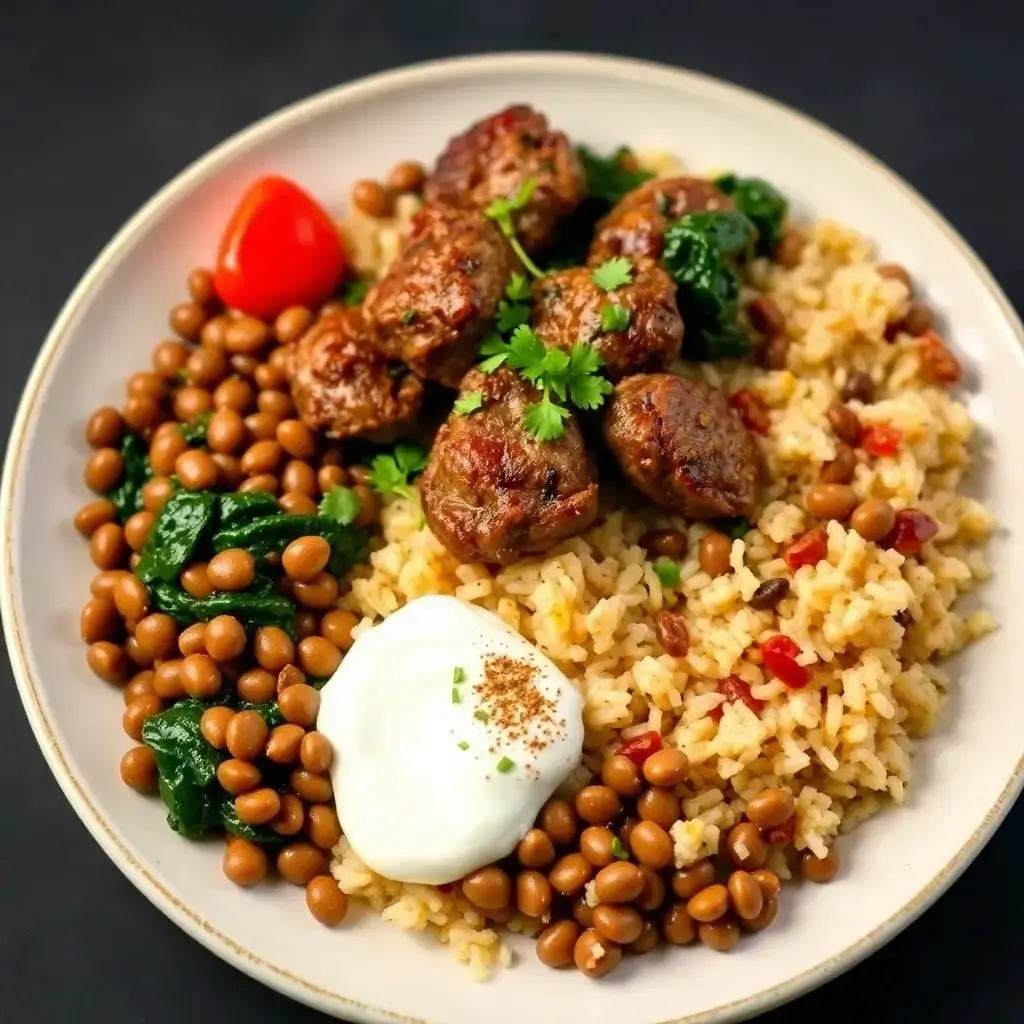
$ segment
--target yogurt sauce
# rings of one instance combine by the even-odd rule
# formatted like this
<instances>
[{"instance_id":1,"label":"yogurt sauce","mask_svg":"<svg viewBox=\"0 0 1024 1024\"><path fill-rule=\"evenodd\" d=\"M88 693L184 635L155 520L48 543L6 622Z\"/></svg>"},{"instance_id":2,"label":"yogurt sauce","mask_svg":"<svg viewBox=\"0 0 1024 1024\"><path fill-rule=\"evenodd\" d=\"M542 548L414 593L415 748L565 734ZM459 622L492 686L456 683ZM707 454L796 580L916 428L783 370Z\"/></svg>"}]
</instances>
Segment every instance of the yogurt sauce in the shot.
<instances>
[{"instance_id":1,"label":"yogurt sauce","mask_svg":"<svg viewBox=\"0 0 1024 1024\"><path fill-rule=\"evenodd\" d=\"M341 827L356 853L377 873L397 881L436 884L451 882L508 854L531 827L545 801L581 760L583 699L572 683L545 655L493 613L449 596L424 596L413 601L360 635L323 691L317 727L334 745L332 779Z\"/></svg>"}]
</instances>

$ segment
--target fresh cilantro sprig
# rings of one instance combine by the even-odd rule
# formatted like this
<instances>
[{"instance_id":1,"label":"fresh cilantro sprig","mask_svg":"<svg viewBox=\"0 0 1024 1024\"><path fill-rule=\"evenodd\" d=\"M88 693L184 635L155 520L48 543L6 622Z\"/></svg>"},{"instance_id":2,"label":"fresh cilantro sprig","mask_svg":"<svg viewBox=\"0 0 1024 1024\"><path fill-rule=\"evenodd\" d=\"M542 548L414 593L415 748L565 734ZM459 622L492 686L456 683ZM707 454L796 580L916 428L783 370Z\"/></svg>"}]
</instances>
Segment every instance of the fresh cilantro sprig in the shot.
<instances>
[{"instance_id":1,"label":"fresh cilantro sprig","mask_svg":"<svg viewBox=\"0 0 1024 1024\"><path fill-rule=\"evenodd\" d=\"M354 306L362 305L371 284L367 280L356 279L350 281L345 284L341 292L340 298L345 305Z\"/></svg>"},{"instance_id":2,"label":"fresh cilantro sprig","mask_svg":"<svg viewBox=\"0 0 1024 1024\"><path fill-rule=\"evenodd\" d=\"M378 455L372 461L369 483L377 492L383 495L393 493L407 498L412 496L411 477L421 472L427 466L427 453L417 445L402 443L396 445L392 453Z\"/></svg>"},{"instance_id":3,"label":"fresh cilantro sprig","mask_svg":"<svg viewBox=\"0 0 1024 1024\"><path fill-rule=\"evenodd\" d=\"M485 358L479 367L485 374L507 364L542 392L541 400L526 407L523 422L524 428L543 442L554 440L563 435L570 412L565 403L570 402L578 408L587 410L599 408L612 389L611 383L599 373L603 361L601 355L592 345L579 341L567 352L559 348L547 348L529 326L516 327L508 341L495 334L486 339L480 349Z\"/></svg>"},{"instance_id":4,"label":"fresh cilantro sprig","mask_svg":"<svg viewBox=\"0 0 1024 1024\"><path fill-rule=\"evenodd\" d=\"M453 412L459 416L463 416L468 415L480 409L483 405L483 395L481 391L470 391L462 394L457 398L453 406Z\"/></svg>"},{"instance_id":5,"label":"fresh cilantro sprig","mask_svg":"<svg viewBox=\"0 0 1024 1024\"><path fill-rule=\"evenodd\" d=\"M626 307L608 303L601 307L601 322L603 330L609 332L619 332L627 330L631 317L631 310Z\"/></svg>"},{"instance_id":6,"label":"fresh cilantro sprig","mask_svg":"<svg viewBox=\"0 0 1024 1024\"><path fill-rule=\"evenodd\" d=\"M613 257L596 267L591 274L592 281L605 291L611 291L631 283L633 278L633 265L627 257Z\"/></svg>"},{"instance_id":7,"label":"fresh cilantro sprig","mask_svg":"<svg viewBox=\"0 0 1024 1024\"><path fill-rule=\"evenodd\" d=\"M358 516L362 506L361 500L358 494L350 488L339 486L333 486L321 499L318 509L320 515L334 520L343 525L348 525L354 522Z\"/></svg>"},{"instance_id":8,"label":"fresh cilantro sprig","mask_svg":"<svg viewBox=\"0 0 1024 1024\"><path fill-rule=\"evenodd\" d=\"M544 277L544 273L530 258L516 236L513 215L524 208L529 201L536 186L536 180L529 177L512 197L496 197L484 211L485 216L494 221L528 272L536 278Z\"/></svg>"}]
</instances>

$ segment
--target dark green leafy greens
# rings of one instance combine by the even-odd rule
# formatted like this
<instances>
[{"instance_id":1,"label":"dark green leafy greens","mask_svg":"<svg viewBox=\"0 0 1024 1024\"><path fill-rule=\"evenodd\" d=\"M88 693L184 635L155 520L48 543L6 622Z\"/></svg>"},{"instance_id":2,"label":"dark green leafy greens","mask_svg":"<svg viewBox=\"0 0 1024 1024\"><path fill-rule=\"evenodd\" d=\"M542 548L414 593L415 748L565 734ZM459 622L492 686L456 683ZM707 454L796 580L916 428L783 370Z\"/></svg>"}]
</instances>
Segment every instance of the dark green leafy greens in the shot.
<instances>
[{"instance_id":1,"label":"dark green leafy greens","mask_svg":"<svg viewBox=\"0 0 1024 1024\"><path fill-rule=\"evenodd\" d=\"M343 286L340 296L341 300L345 305L358 306L362 304L369 290L370 284L367 280L354 279L348 282Z\"/></svg>"},{"instance_id":2,"label":"dark green leafy greens","mask_svg":"<svg viewBox=\"0 0 1024 1024\"><path fill-rule=\"evenodd\" d=\"M733 540L744 538L751 528L752 524L746 517L736 517L734 518L726 518L715 521L715 525L719 532L723 533Z\"/></svg>"},{"instance_id":3,"label":"dark green leafy greens","mask_svg":"<svg viewBox=\"0 0 1024 1024\"><path fill-rule=\"evenodd\" d=\"M149 585L152 608L170 616L181 626L207 621L219 615L228 614L238 619L248 632L263 626L278 626L295 638L295 607L289 599L275 592L270 581L258 578L253 587L244 591L217 593L205 598L194 598L174 584L158 582Z\"/></svg>"},{"instance_id":4,"label":"dark green leafy greens","mask_svg":"<svg viewBox=\"0 0 1024 1024\"><path fill-rule=\"evenodd\" d=\"M653 173L635 168L636 162L630 149L622 145L608 157L602 157L586 146L579 146L577 151L586 179L588 199L598 202L609 208L619 202L625 194L654 177Z\"/></svg>"},{"instance_id":5,"label":"dark green leafy greens","mask_svg":"<svg viewBox=\"0 0 1024 1024\"><path fill-rule=\"evenodd\" d=\"M686 327L684 358L695 360L712 360L743 357L750 352L750 341L737 325L740 280L736 263L750 252L756 236L756 228L744 214L732 211L702 211L686 215L668 226L666 230L662 261L678 285L677 299Z\"/></svg>"},{"instance_id":6,"label":"dark green leafy greens","mask_svg":"<svg viewBox=\"0 0 1024 1024\"><path fill-rule=\"evenodd\" d=\"M123 472L120 482L105 495L115 505L119 522L123 523L142 508L142 488L152 475L148 457L148 449L144 440L135 432L127 432L122 438L120 449L123 460Z\"/></svg>"},{"instance_id":7,"label":"dark green leafy greens","mask_svg":"<svg viewBox=\"0 0 1024 1024\"><path fill-rule=\"evenodd\" d=\"M218 807L219 821L224 830L234 835L248 840L260 846L273 849L281 847L289 841L288 837L280 835L265 825L254 825L244 822L239 818L232 798L225 793Z\"/></svg>"},{"instance_id":8,"label":"dark green leafy greens","mask_svg":"<svg viewBox=\"0 0 1024 1024\"><path fill-rule=\"evenodd\" d=\"M411 478L424 470L427 464L427 452L416 444L400 443L395 446L392 453L377 455L372 461L369 481L374 490L383 495L395 493L408 498L412 495Z\"/></svg>"},{"instance_id":9,"label":"dark green leafy greens","mask_svg":"<svg viewBox=\"0 0 1024 1024\"><path fill-rule=\"evenodd\" d=\"M781 242L782 227L788 210L788 204L784 197L768 183L762 179L754 177L744 178L730 173L717 178L715 183L721 191L732 198L738 210L747 216L757 229L756 252L762 256L772 256Z\"/></svg>"},{"instance_id":10,"label":"dark green leafy greens","mask_svg":"<svg viewBox=\"0 0 1024 1024\"><path fill-rule=\"evenodd\" d=\"M147 719L143 725L142 736L144 743L153 750L157 764L160 794L168 808L168 823L173 830L188 838L198 838L221 828L220 803L224 795L216 781L216 770L222 756L203 738L199 722L207 705L197 700L189 699L177 702L166 710Z\"/></svg>"},{"instance_id":11,"label":"dark green leafy greens","mask_svg":"<svg viewBox=\"0 0 1024 1024\"><path fill-rule=\"evenodd\" d=\"M202 446L206 443L208 427L213 415L211 410L198 415L191 423L179 423L179 432L190 445Z\"/></svg>"},{"instance_id":12,"label":"dark green leafy greens","mask_svg":"<svg viewBox=\"0 0 1024 1024\"><path fill-rule=\"evenodd\" d=\"M163 506L144 545L135 574L147 584L161 580L167 583L175 581L192 557L204 534L208 532L216 514L217 496L214 492L203 491L199 492L181 492L171 497Z\"/></svg>"},{"instance_id":13,"label":"dark green leafy greens","mask_svg":"<svg viewBox=\"0 0 1024 1024\"><path fill-rule=\"evenodd\" d=\"M334 575L341 576L365 557L367 539L364 531L344 524L325 515L273 515L252 520L240 526L218 531L212 539L213 550L218 552L231 548L244 548L258 560L264 560L270 554L281 551L292 541L300 537L314 535L321 536L330 543L332 552L329 568Z\"/></svg>"}]
</instances>

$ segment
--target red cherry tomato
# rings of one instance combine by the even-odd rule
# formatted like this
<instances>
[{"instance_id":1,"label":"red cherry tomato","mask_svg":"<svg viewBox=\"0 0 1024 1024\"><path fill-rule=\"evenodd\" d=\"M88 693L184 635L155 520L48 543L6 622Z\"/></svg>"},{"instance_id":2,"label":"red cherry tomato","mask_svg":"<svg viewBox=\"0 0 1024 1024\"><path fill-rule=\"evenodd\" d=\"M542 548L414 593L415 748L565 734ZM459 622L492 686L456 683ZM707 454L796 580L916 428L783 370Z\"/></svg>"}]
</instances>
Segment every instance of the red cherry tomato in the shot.
<instances>
[{"instance_id":1,"label":"red cherry tomato","mask_svg":"<svg viewBox=\"0 0 1024 1024\"><path fill-rule=\"evenodd\" d=\"M903 435L899 429L886 424L867 425L863 432L861 440L861 447L872 456L881 457L894 455L899 449L902 443Z\"/></svg>"},{"instance_id":2,"label":"red cherry tomato","mask_svg":"<svg viewBox=\"0 0 1024 1024\"><path fill-rule=\"evenodd\" d=\"M729 403L738 413L747 430L763 435L767 434L770 426L770 420L768 410L762 399L756 394L746 389L741 389L730 396Z\"/></svg>"},{"instance_id":3,"label":"red cherry tomato","mask_svg":"<svg viewBox=\"0 0 1024 1024\"><path fill-rule=\"evenodd\" d=\"M791 638L780 634L771 637L760 646L764 664L776 678L792 689L802 689L808 684L812 675L808 668L797 663L796 658L800 652L800 648Z\"/></svg>"},{"instance_id":4,"label":"red cherry tomato","mask_svg":"<svg viewBox=\"0 0 1024 1024\"><path fill-rule=\"evenodd\" d=\"M344 271L346 260L338 230L325 210L295 183L278 176L266 176L255 181L246 191L228 223L219 246L214 281L216 291L226 305L265 320L272 319L291 305L314 306L331 296Z\"/></svg>"},{"instance_id":5,"label":"red cherry tomato","mask_svg":"<svg viewBox=\"0 0 1024 1024\"><path fill-rule=\"evenodd\" d=\"M909 508L897 511L893 529L879 542L882 547L895 549L906 557L917 555L921 550L924 544L938 532L938 525L932 517L919 509Z\"/></svg>"},{"instance_id":6,"label":"red cherry tomato","mask_svg":"<svg viewBox=\"0 0 1024 1024\"><path fill-rule=\"evenodd\" d=\"M749 709L759 716L763 708L763 702L752 695L750 685L736 675L731 675L719 680L716 690L726 696L727 700L710 711L708 716L719 722L723 716L725 704L740 701L746 705Z\"/></svg>"},{"instance_id":7,"label":"red cherry tomato","mask_svg":"<svg viewBox=\"0 0 1024 1024\"><path fill-rule=\"evenodd\" d=\"M815 565L827 556L828 538L824 528L818 527L809 531L792 541L783 551L783 557L790 569L794 571L804 565Z\"/></svg>"},{"instance_id":8,"label":"red cherry tomato","mask_svg":"<svg viewBox=\"0 0 1024 1024\"><path fill-rule=\"evenodd\" d=\"M649 756L662 749L662 741L659 733L655 731L649 731L631 739L618 749L616 753L627 757L640 768Z\"/></svg>"}]
</instances>

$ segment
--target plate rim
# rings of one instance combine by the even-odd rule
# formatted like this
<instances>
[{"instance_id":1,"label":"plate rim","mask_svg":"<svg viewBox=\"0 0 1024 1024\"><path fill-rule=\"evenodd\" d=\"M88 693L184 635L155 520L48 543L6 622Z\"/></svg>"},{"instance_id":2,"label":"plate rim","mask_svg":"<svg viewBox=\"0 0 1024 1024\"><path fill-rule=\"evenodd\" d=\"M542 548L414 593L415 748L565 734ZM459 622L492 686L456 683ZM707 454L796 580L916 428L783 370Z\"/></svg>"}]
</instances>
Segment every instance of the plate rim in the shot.
<instances>
[{"instance_id":1,"label":"plate rim","mask_svg":"<svg viewBox=\"0 0 1024 1024\"><path fill-rule=\"evenodd\" d=\"M217 930L134 858L111 821L106 820L90 797L88 785L74 775L44 710L38 686L30 670L13 569L13 491L29 446L29 428L51 364L64 347L69 328L94 286L126 246L149 227L183 193L228 162L276 134L313 119L324 111L423 83L506 72L553 71L603 72L618 78L697 91L768 118L796 121L804 131L823 136L886 181L938 227L969 265L1024 349L1024 326L993 274L951 223L898 174L859 145L804 112L758 92L694 70L646 60L596 53L539 50L502 52L442 58L392 68L331 87L278 109L236 132L185 167L144 203L122 226L91 263L58 313L36 358L18 404L6 450L0 494L0 534L3 538L0 608L8 652L19 695L38 746L68 802L101 848L131 883L169 919L221 959L286 996L330 1014L348 1013L363 1021L396 1021L402 1024L430 1024L426 1020L396 1013L329 990L264 959ZM848 970L899 934L939 898L983 849L1024 788L1024 760L1022 756L982 823L949 861L908 902L877 927L825 961L775 985L731 1003L658 1024L725 1024L746 1019L795 999Z\"/></svg>"}]
</instances>

